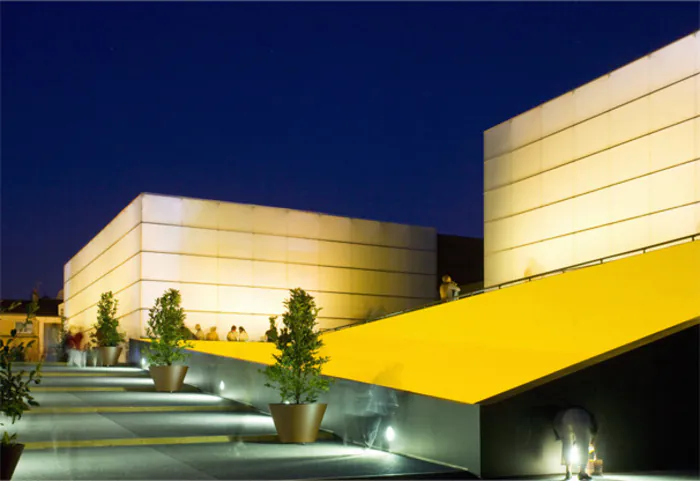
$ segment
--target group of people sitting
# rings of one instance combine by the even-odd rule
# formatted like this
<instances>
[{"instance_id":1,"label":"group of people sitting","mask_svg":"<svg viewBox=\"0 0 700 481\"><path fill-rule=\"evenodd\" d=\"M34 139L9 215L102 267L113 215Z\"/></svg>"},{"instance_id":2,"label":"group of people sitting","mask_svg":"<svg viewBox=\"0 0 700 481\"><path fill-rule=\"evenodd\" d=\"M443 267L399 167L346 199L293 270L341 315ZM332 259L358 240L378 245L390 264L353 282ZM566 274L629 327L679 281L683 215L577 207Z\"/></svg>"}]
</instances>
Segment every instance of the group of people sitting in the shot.
<instances>
[{"instance_id":1,"label":"group of people sitting","mask_svg":"<svg viewBox=\"0 0 700 481\"><path fill-rule=\"evenodd\" d=\"M238 327L233 325L227 335L226 340L232 342L245 342L249 340L248 334L243 326ZM218 333L216 331L216 326L211 327L209 333L205 334L199 323L195 327L194 338L198 340L216 341L220 340Z\"/></svg>"}]
</instances>

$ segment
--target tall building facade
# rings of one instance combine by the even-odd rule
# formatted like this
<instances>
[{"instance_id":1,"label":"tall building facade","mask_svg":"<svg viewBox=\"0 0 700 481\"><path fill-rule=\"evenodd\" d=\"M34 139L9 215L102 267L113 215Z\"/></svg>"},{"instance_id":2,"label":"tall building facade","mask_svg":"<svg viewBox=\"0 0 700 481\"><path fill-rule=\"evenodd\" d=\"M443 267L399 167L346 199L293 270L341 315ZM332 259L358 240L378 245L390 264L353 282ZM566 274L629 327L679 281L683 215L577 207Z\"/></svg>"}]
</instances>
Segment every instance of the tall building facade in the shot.
<instances>
[{"instance_id":1,"label":"tall building facade","mask_svg":"<svg viewBox=\"0 0 700 481\"><path fill-rule=\"evenodd\" d=\"M700 232L700 34L697 32L488 130L484 134L485 237L484 241L485 285L490 286L638 249Z\"/></svg>"},{"instance_id":2,"label":"tall building facade","mask_svg":"<svg viewBox=\"0 0 700 481\"><path fill-rule=\"evenodd\" d=\"M120 324L133 339L144 335L149 309L167 288L180 289L189 327L200 324L205 331L214 325L223 339L231 325L244 326L253 340L259 339L268 327L268 316L281 314L290 288L301 287L314 295L320 308L319 323L323 329L364 321L369 318L425 304L436 299L436 231L431 228L348 218L294 210L142 193L64 266L65 315L71 323L87 327L95 321L98 301L102 292L112 290L119 301Z\"/></svg>"}]
</instances>

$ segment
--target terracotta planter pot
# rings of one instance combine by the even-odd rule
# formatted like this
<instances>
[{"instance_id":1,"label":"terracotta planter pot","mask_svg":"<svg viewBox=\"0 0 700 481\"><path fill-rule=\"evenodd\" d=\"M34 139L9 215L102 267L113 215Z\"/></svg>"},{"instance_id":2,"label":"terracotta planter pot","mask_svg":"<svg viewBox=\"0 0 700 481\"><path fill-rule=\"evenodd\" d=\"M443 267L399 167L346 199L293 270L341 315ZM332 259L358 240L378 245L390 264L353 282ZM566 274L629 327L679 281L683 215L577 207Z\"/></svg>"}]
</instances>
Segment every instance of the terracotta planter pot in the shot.
<instances>
[{"instance_id":1,"label":"terracotta planter pot","mask_svg":"<svg viewBox=\"0 0 700 481\"><path fill-rule=\"evenodd\" d=\"M20 459L25 446L22 444L16 444L14 445L0 445L0 480L10 480Z\"/></svg>"},{"instance_id":2,"label":"terracotta planter pot","mask_svg":"<svg viewBox=\"0 0 700 481\"><path fill-rule=\"evenodd\" d=\"M323 417L328 404L314 403L312 404L269 404L270 409L278 435L279 439L282 443L312 443L316 441Z\"/></svg>"},{"instance_id":3,"label":"terracotta planter pot","mask_svg":"<svg viewBox=\"0 0 700 481\"><path fill-rule=\"evenodd\" d=\"M183 365L173 365L171 366L152 366L149 368L150 374L154 382L156 391L161 392L177 392L182 388L188 367Z\"/></svg>"},{"instance_id":4,"label":"terracotta planter pot","mask_svg":"<svg viewBox=\"0 0 700 481\"><path fill-rule=\"evenodd\" d=\"M122 351L122 347L98 347L98 355L99 363L103 366L116 366Z\"/></svg>"}]
</instances>

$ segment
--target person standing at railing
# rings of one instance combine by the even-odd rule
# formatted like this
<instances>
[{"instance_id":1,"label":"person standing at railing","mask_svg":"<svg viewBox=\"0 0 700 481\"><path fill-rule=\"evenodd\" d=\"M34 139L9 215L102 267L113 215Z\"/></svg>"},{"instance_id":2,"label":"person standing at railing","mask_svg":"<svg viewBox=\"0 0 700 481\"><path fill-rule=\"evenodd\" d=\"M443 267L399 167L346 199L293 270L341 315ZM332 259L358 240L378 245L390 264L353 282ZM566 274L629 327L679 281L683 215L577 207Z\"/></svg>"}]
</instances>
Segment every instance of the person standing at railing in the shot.
<instances>
[{"instance_id":1,"label":"person standing at railing","mask_svg":"<svg viewBox=\"0 0 700 481\"><path fill-rule=\"evenodd\" d=\"M453 281L449 275L444 275L442 278L442 283L439 290L440 296L441 301L445 302L450 301L456 299L459 295L460 289L457 283Z\"/></svg>"}]
</instances>

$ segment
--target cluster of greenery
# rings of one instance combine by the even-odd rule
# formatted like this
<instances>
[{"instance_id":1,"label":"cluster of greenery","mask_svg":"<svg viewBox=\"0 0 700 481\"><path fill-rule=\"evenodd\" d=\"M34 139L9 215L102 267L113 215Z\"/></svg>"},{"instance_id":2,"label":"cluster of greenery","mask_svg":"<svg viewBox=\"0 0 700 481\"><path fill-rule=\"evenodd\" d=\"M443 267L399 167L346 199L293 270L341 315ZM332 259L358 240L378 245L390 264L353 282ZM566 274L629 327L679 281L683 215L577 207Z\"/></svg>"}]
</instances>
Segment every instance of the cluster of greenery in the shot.
<instances>
[{"instance_id":1,"label":"cluster of greenery","mask_svg":"<svg viewBox=\"0 0 700 481\"><path fill-rule=\"evenodd\" d=\"M115 347L125 342L125 335L118 331L119 322L117 316L118 300L114 298L113 292L109 291L102 294L98 306L97 322L93 326L95 331L91 336L98 347Z\"/></svg>"},{"instance_id":2,"label":"cluster of greenery","mask_svg":"<svg viewBox=\"0 0 700 481\"><path fill-rule=\"evenodd\" d=\"M154 307L149 310L149 319L147 329L147 335L151 340L146 352L148 363L154 366L170 366L177 363L186 361L190 354L185 350L194 346L188 342L189 332L184 323L186 314L181 306L181 296L179 291L175 289L169 289L160 298L156 299Z\"/></svg>"},{"instance_id":3,"label":"cluster of greenery","mask_svg":"<svg viewBox=\"0 0 700 481\"><path fill-rule=\"evenodd\" d=\"M21 418L25 411L38 404L31 395L30 386L34 384L39 384L41 377L41 363L29 371L20 370L17 374L13 370L13 364L16 359L24 359L26 350L32 347L34 340L26 343L17 340L17 330L13 329L7 342L0 339L0 413L10 419L12 425ZM4 431L0 444L7 446L17 444L17 435ZM19 304L15 303L8 310L13 310ZM0 426L5 426L1 422Z\"/></svg>"},{"instance_id":4,"label":"cluster of greenery","mask_svg":"<svg viewBox=\"0 0 700 481\"><path fill-rule=\"evenodd\" d=\"M26 324L32 324L36 319L39 308L39 301L33 296L32 300L27 306L27 313ZM12 308L9 309L12 310Z\"/></svg>"},{"instance_id":5,"label":"cluster of greenery","mask_svg":"<svg viewBox=\"0 0 700 481\"><path fill-rule=\"evenodd\" d=\"M322 367L330 358L321 356L319 352L323 344L320 334L316 328L319 309L316 305L314 298L301 288L290 289L290 298L285 301L286 312L282 316L284 327L275 340L276 346L280 353L274 354L275 364L267 367L263 372L267 378L266 386L277 389L283 402L291 402L298 404L316 402L320 394L329 389L329 380L321 376Z\"/></svg>"}]
</instances>

